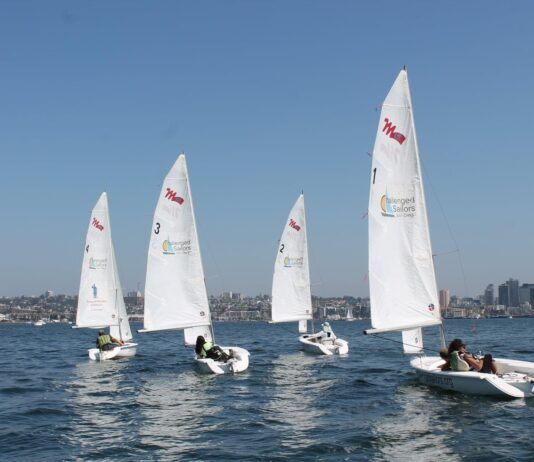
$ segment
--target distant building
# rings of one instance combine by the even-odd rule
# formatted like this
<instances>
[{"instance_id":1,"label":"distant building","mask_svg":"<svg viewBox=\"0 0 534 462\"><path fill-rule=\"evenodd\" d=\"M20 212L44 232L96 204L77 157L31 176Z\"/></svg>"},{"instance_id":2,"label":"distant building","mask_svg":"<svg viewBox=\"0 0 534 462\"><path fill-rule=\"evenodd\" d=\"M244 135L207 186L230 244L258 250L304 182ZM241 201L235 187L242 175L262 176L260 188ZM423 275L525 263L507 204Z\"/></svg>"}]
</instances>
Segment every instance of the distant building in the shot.
<instances>
[{"instance_id":1,"label":"distant building","mask_svg":"<svg viewBox=\"0 0 534 462\"><path fill-rule=\"evenodd\" d=\"M498 288L498 299L499 305L501 305L505 307L510 306L509 301L509 293L508 286L505 282L504 284L500 284Z\"/></svg>"},{"instance_id":2,"label":"distant building","mask_svg":"<svg viewBox=\"0 0 534 462\"><path fill-rule=\"evenodd\" d=\"M439 300L440 308L441 310L445 310L449 307L450 303L450 290L448 289L441 289L439 293Z\"/></svg>"},{"instance_id":3,"label":"distant building","mask_svg":"<svg viewBox=\"0 0 534 462\"><path fill-rule=\"evenodd\" d=\"M495 301L494 298L494 288L493 284L489 284L486 288L484 294L484 298L483 300L484 306L493 306Z\"/></svg>"},{"instance_id":4,"label":"distant building","mask_svg":"<svg viewBox=\"0 0 534 462\"><path fill-rule=\"evenodd\" d=\"M139 291L130 291L132 292L128 292L125 298L125 303L128 305L143 305L143 297L141 292Z\"/></svg>"},{"instance_id":5,"label":"distant building","mask_svg":"<svg viewBox=\"0 0 534 462\"><path fill-rule=\"evenodd\" d=\"M523 283L519 289L519 301L520 305L524 304L525 303L529 303L531 306L534 305L534 284L527 283Z\"/></svg>"},{"instance_id":6,"label":"distant building","mask_svg":"<svg viewBox=\"0 0 534 462\"><path fill-rule=\"evenodd\" d=\"M516 307L520 306L519 297L519 281L515 279L510 278L506 283L508 285L509 301L509 306Z\"/></svg>"}]
</instances>

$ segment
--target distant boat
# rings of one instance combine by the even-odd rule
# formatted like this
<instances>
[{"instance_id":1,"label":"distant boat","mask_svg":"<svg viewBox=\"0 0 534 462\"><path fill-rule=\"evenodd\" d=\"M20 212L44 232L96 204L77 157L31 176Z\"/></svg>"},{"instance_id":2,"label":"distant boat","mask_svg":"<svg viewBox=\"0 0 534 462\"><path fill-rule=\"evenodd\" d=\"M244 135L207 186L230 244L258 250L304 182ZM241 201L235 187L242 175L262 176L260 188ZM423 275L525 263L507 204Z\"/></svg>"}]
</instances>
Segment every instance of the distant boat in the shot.
<instances>
[{"instance_id":1,"label":"distant boat","mask_svg":"<svg viewBox=\"0 0 534 462\"><path fill-rule=\"evenodd\" d=\"M374 334L401 330L405 353L419 353L410 363L416 371L420 381L428 385L469 394L517 397L531 397L534 379L534 363L530 362L502 359L495 359L499 375L470 372L441 371L442 359L436 356L428 357L423 355L422 327L440 326L442 346L445 345L442 321L439 308L436 283L418 149L412 111L412 105L406 70L401 70L383 104L372 159L369 206L369 274L372 328L365 333Z\"/></svg>"},{"instance_id":2,"label":"distant boat","mask_svg":"<svg viewBox=\"0 0 534 462\"><path fill-rule=\"evenodd\" d=\"M274 269L272 291L272 322L299 322L299 333L303 334L298 338L304 350L312 353L328 355L348 353L348 344L345 340L326 337L320 334L307 334L307 321L313 319L308 258L307 231L304 197L301 193L291 210L283 231L276 257Z\"/></svg>"},{"instance_id":3,"label":"distant boat","mask_svg":"<svg viewBox=\"0 0 534 462\"><path fill-rule=\"evenodd\" d=\"M34 326L38 326L39 327L45 325L46 323L43 319L39 320L33 323Z\"/></svg>"},{"instance_id":4,"label":"distant boat","mask_svg":"<svg viewBox=\"0 0 534 462\"><path fill-rule=\"evenodd\" d=\"M185 155L181 154L165 178L155 211L149 248L145 289L144 328L139 332L149 332L180 329L184 331L185 346L194 346L199 335L210 341L215 342L206 288ZM218 374L242 372L249 367L249 353L245 348L233 347L221 347L227 354L231 354L232 358L226 362L194 356L196 362L202 372Z\"/></svg>"},{"instance_id":5,"label":"distant boat","mask_svg":"<svg viewBox=\"0 0 534 462\"><path fill-rule=\"evenodd\" d=\"M354 316L353 318L352 307L347 307L347 310L346 321L355 321L355 320Z\"/></svg>"},{"instance_id":6,"label":"distant boat","mask_svg":"<svg viewBox=\"0 0 534 462\"><path fill-rule=\"evenodd\" d=\"M103 192L92 211L89 223L85 245L78 300L76 323L76 328L87 328L100 329L108 327L110 335L125 342L125 344L108 351L101 351L97 348L88 349L89 358L93 360L103 360L135 356L137 344L132 342L132 336L120 283L111 235L111 231L108 207L107 194Z\"/></svg>"}]
</instances>

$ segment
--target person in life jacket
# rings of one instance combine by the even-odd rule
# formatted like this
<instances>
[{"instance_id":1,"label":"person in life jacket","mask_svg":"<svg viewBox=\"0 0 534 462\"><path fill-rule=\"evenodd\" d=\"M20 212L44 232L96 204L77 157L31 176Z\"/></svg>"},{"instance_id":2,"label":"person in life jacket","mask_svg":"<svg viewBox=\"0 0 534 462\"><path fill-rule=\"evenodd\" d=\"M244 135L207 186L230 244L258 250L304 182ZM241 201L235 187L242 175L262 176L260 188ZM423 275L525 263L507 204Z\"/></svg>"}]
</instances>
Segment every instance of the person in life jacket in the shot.
<instances>
[{"instance_id":1,"label":"person in life jacket","mask_svg":"<svg viewBox=\"0 0 534 462\"><path fill-rule=\"evenodd\" d=\"M324 339L329 338L327 339L335 340L336 338L335 334L334 334L329 322L325 321L323 325L322 323L322 328L321 337Z\"/></svg>"},{"instance_id":2,"label":"person in life jacket","mask_svg":"<svg viewBox=\"0 0 534 462\"><path fill-rule=\"evenodd\" d=\"M123 341L105 333L106 332L100 329L96 342L97 347L102 351L107 351L111 350L117 346L124 345Z\"/></svg>"},{"instance_id":3,"label":"person in life jacket","mask_svg":"<svg viewBox=\"0 0 534 462\"><path fill-rule=\"evenodd\" d=\"M449 344L448 352L451 368L454 371L473 371L492 374L496 374L497 372L496 365L491 354L487 354L481 359L478 358L466 351L466 344L460 339L455 339Z\"/></svg>"},{"instance_id":4,"label":"person in life jacket","mask_svg":"<svg viewBox=\"0 0 534 462\"><path fill-rule=\"evenodd\" d=\"M203 336L199 335L196 341L195 352L199 358L208 358L212 359L216 361L222 361L227 362L232 357L224 352L221 347L213 344L213 342L207 341Z\"/></svg>"}]
</instances>

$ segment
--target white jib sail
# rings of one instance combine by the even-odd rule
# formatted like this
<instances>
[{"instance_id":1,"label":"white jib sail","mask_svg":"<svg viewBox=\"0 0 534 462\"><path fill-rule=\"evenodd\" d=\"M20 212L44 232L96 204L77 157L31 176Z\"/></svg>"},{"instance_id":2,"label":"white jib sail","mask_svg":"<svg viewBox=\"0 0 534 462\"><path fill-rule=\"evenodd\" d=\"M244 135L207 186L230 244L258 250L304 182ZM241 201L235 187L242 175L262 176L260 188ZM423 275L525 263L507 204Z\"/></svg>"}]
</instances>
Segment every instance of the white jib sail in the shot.
<instances>
[{"instance_id":1,"label":"white jib sail","mask_svg":"<svg viewBox=\"0 0 534 462\"><path fill-rule=\"evenodd\" d=\"M308 255L304 197L302 193L297 200L290 213L281 237L274 268L272 292L272 322L286 322L312 319L312 311Z\"/></svg>"},{"instance_id":2,"label":"white jib sail","mask_svg":"<svg viewBox=\"0 0 534 462\"><path fill-rule=\"evenodd\" d=\"M209 326L211 322L203 269L185 156L181 154L165 178L155 211L148 254L147 270L145 290L144 330L151 331L170 329L183 329L202 326ZM191 344L188 340L189 335L186 335L186 343Z\"/></svg>"},{"instance_id":3,"label":"white jib sail","mask_svg":"<svg viewBox=\"0 0 534 462\"><path fill-rule=\"evenodd\" d=\"M102 193L91 214L84 251L79 292L76 323L77 327L103 327L110 326L110 331L113 336L128 340L132 338L124 303L112 241L107 197L107 193Z\"/></svg>"},{"instance_id":4,"label":"white jib sail","mask_svg":"<svg viewBox=\"0 0 534 462\"><path fill-rule=\"evenodd\" d=\"M423 348L423 344L422 329L417 327L416 329L404 330L402 333L403 350L405 354L417 354L422 352Z\"/></svg>"},{"instance_id":5,"label":"white jib sail","mask_svg":"<svg viewBox=\"0 0 534 462\"><path fill-rule=\"evenodd\" d=\"M425 201L410 93L406 70L401 70L383 104L373 153L369 205L369 274L372 327L382 331L412 329L441 323Z\"/></svg>"}]
</instances>

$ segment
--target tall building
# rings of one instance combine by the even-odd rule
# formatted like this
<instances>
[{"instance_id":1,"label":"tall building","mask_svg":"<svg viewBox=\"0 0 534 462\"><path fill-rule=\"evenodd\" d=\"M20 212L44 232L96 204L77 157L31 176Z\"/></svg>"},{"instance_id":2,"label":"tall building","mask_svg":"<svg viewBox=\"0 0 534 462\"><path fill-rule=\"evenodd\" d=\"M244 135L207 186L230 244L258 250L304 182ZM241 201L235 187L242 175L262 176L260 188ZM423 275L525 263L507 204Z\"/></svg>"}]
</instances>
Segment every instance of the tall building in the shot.
<instances>
[{"instance_id":1,"label":"tall building","mask_svg":"<svg viewBox=\"0 0 534 462\"><path fill-rule=\"evenodd\" d=\"M439 300L440 308L441 310L445 310L449 307L450 303L450 290L448 289L441 289L439 293Z\"/></svg>"},{"instance_id":2,"label":"tall building","mask_svg":"<svg viewBox=\"0 0 534 462\"><path fill-rule=\"evenodd\" d=\"M519 297L519 281L515 279L510 278L506 283L508 285L509 299L509 306L516 307L520 306Z\"/></svg>"},{"instance_id":3,"label":"tall building","mask_svg":"<svg viewBox=\"0 0 534 462\"><path fill-rule=\"evenodd\" d=\"M494 304L494 288L493 284L489 284L486 288L484 294L484 298L483 303L484 301L484 306L493 306Z\"/></svg>"},{"instance_id":4,"label":"tall building","mask_svg":"<svg viewBox=\"0 0 534 462\"><path fill-rule=\"evenodd\" d=\"M498 299L499 305L510 306L509 299L509 295L508 286L505 282L504 284L500 284L498 288Z\"/></svg>"},{"instance_id":5,"label":"tall building","mask_svg":"<svg viewBox=\"0 0 534 462\"><path fill-rule=\"evenodd\" d=\"M519 304L521 305L524 303L529 303L530 305L534 305L534 284L525 283L524 282L519 289Z\"/></svg>"}]
</instances>

